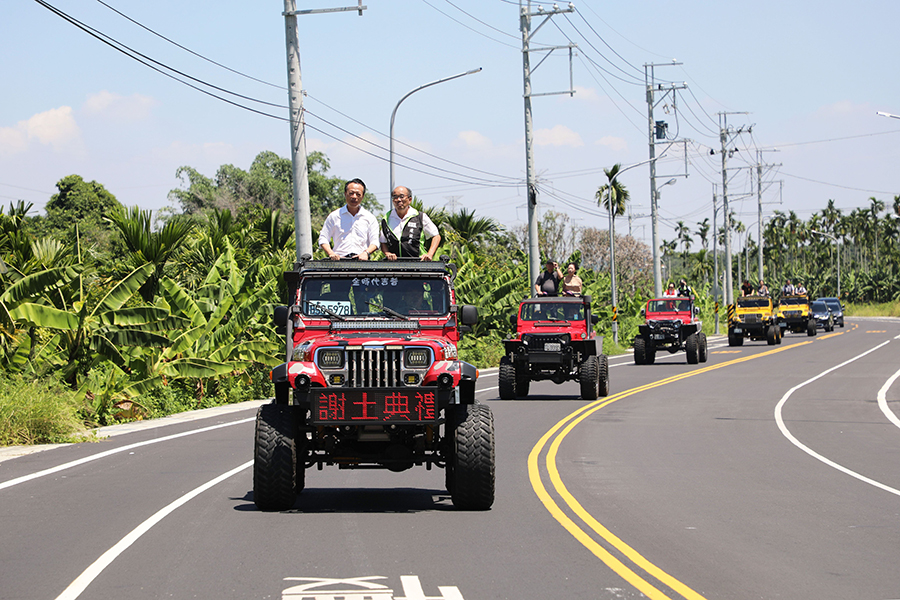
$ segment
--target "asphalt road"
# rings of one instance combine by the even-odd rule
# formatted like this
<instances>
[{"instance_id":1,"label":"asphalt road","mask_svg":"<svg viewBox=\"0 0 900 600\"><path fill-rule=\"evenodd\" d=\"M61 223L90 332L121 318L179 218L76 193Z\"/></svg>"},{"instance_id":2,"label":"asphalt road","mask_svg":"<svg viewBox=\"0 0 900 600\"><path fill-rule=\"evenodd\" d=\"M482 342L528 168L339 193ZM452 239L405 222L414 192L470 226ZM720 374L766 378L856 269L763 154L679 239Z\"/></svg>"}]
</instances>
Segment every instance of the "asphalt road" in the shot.
<instances>
[{"instance_id":1,"label":"asphalt road","mask_svg":"<svg viewBox=\"0 0 900 600\"><path fill-rule=\"evenodd\" d=\"M893 563L900 546L900 419L900 384L892 385L900 367L900 320L848 319L847 328L811 337L789 334L778 347L753 342L734 349L712 339L709 363L687 366L683 353L658 357L655 365L635 366L629 356L611 358L611 394L593 403L579 400L577 383L534 383L528 400L499 401L496 371L481 374L478 397L494 411L497 439L497 495L490 512L455 511L443 487L443 470L412 469L403 473L327 469L307 472L307 486L290 512L262 513L252 503L251 469L254 408L125 433L96 444L69 445L0 462L0 599L244 598L377 600L606 598L765 599L900 599L900 573Z\"/></svg>"}]
</instances>

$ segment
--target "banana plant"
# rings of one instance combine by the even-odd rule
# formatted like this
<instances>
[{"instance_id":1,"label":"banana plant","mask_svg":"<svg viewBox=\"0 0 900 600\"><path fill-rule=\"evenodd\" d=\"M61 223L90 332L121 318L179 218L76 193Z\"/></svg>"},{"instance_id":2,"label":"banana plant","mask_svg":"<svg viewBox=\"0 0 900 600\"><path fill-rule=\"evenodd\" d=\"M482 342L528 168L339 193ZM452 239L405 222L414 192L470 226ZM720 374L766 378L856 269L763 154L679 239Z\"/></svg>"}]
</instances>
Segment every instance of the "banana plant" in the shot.
<instances>
[{"instance_id":1,"label":"banana plant","mask_svg":"<svg viewBox=\"0 0 900 600\"><path fill-rule=\"evenodd\" d=\"M271 323L271 307L278 283L277 277L259 278L251 276L260 269L252 267L247 273L240 269L234 257L234 250L227 241L225 252L220 256L196 291L190 291L170 278L161 279L161 300L175 316L182 318L187 325L181 330L173 332L170 345L153 349L145 355L143 367L144 378L128 386L123 392L129 395L139 395L171 380L197 378L201 380L243 374L254 364L273 366L280 362L281 343Z\"/></svg>"},{"instance_id":2,"label":"banana plant","mask_svg":"<svg viewBox=\"0 0 900 600\"><path fill-rule=\"evenodd\" d=\"M77 387L79 377L104 360L110 361L126 372L130 371L130 353L125 349L134 348L163 347L170 343L167 337L149 330L146 326L163 321L170 316L166 308L155 306L125 306L154 272L154 265L146 263L132 271L97 300L80 295L71 305L60 308L47 304L45 298L34 298L33 293L44 284L49 284L53 269L26 277L9 288L0 299L8 299L16 305L8 312L11 318L37 328L45 328L59 334L57 349L63 375L70 385ZM65 273L70 284L80 273L73 267ZM30 292L31 298L23 300Z\"/></svg>"}]
</instances>

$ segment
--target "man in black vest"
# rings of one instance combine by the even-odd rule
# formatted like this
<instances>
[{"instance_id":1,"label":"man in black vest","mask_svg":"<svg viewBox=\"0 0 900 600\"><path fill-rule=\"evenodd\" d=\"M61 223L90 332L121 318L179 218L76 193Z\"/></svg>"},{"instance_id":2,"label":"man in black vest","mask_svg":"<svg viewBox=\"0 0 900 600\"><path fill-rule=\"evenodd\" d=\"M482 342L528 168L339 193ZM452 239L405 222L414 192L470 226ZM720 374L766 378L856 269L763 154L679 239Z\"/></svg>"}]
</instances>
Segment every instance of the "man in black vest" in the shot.
<instances>
[{"instance_id":1,"label":"man in black vest","mask_svg":"<svg viewBox=\"0 0 900 600\"><path fill-rule=\"evenodd\" d=\"M381 248L388 260L395 260L399 257L406 258L419 258L423 261L431 261L440 244L441 237L436 226L426 214L411 207L412 195L410 190L403 186L398 186L393 191L391 196L393 207L381 220L381 233L380 238ZM425 251L425 236L431 236L428 252Z\"/></svg>"}]
</instances>

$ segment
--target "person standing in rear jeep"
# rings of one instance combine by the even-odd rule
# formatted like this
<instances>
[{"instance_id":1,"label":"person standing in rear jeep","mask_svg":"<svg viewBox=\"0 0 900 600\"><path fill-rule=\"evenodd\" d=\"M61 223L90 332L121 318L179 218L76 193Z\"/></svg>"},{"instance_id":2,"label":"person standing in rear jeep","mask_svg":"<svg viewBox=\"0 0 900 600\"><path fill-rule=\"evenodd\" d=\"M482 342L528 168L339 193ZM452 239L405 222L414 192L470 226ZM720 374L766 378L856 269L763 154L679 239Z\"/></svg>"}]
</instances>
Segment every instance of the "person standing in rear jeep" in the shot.
<instances>
[{"instance_id":1,"label":"person standing in rear jeep","mask_svg":"<svg viewBox=\"0 0 900 600\"><path fill-rule=\"evenodd\" d=\"M437 228L427 214L411 207L412 195L410 190L403 186L397 186L393 191L391 196L393 207L381 220L381 233L380 238L381 248L388 260L395 260L399 257L407 258L419 256L421 261L431 261L440 244L441 237ZM429 248L425 253L425 236L430 237Z\"/></svg>"},{"instance_id":2,"label":"person standing in rear jeep","mask_svg":"<svg viewBox=\"0 0 900 600\"><path fill-rule=\"evenodd\" d=\"M370 254L378 248L378 227L376 217L361 205L366 189L365 183L357 178L346 183L344 189L346 205L330 213L324 223L318 240L319 244L332 260L343 258L353 258L361 260L368 260Z\"/></svg>"}]
</instances>

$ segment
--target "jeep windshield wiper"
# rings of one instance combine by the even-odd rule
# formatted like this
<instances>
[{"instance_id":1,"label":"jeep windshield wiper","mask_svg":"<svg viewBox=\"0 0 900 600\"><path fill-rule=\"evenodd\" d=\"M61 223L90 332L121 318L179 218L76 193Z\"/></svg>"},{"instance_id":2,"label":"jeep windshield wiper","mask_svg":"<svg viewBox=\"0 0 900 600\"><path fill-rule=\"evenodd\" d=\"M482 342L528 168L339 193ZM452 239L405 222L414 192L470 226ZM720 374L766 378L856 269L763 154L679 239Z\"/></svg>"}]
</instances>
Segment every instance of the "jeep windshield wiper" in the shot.
<instances>
[{"instance_id":1,"label":"jeep windshield wiper","mask_svg":"<svg viewBox=\"0 0 900 600\"><path fill-rule=\"evenodd\" d=\"M371 301L369 301L368 304L373 307L383 312L388 315L404 320L411 320L407 316L400 313L390 308Z\"/></svg>"}]
</instances>

